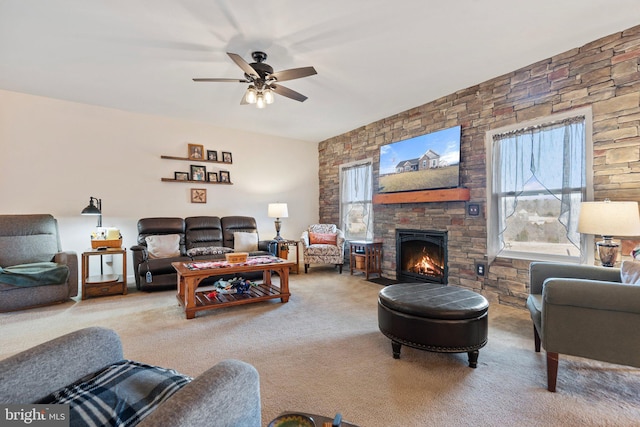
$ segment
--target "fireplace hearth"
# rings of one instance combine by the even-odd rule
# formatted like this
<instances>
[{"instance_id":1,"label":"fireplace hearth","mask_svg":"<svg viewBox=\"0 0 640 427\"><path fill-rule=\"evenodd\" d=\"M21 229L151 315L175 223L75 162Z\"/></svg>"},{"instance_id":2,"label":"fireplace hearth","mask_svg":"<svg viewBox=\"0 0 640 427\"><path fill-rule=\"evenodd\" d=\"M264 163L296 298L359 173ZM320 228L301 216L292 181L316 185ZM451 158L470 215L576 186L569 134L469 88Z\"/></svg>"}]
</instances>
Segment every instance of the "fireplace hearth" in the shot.
<instances>
[{"instance_id":1,"label":"fireplace hearth","mask_svg":"<svg viewBox=\"0 0 640 427\"><path fill-rule=\"evenodd\" d=\"M448 272L447 263L447 231L396 229L396 279L402 282L424 282L446 284Z\"/></svg>"}]
</instances>

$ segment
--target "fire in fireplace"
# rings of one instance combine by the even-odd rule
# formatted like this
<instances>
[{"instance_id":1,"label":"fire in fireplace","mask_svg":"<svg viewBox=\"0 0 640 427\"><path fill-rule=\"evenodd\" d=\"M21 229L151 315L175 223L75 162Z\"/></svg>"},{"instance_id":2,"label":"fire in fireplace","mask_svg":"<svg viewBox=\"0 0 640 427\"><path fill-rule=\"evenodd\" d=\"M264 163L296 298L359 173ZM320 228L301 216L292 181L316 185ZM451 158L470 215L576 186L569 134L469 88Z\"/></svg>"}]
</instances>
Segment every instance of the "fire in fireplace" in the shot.
<instances>
[{"instance_id":1,"label":"fire in fireplace","mask_svg":"<svg viewBox=\"0 0 640 427\"><path fill-rule=\"evenodd\" d=\"M396 264L397 268L396 275L398 281L417 281L447 284L447 232L427 230L414 230L398 229L396 233Z\"/></svg>"}]
</instances>

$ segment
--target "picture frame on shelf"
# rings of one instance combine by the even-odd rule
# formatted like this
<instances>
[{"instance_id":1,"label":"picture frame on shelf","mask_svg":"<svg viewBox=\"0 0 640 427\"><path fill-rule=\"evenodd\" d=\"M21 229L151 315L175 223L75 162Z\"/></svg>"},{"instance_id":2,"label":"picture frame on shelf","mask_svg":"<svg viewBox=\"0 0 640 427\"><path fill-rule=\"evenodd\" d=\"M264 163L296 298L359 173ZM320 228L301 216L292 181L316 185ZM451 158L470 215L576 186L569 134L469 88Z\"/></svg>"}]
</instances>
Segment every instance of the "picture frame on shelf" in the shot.
<instances>
[{"instance_id":1,"label":"picture frame on shelf","mask_svg":"<svg viewBox=\"0 0 640 427\"><path fill-rule=\"evenodd\" d=\"M191 203L206 203L206 189L200 188L192 188L191 191Z\"/></svg>"},{"instance_id":2,"label":"picture frame on shelf","mask_svg":"<svg viewBox=\"0 0 640 427\"><path fill-rule=\"evenodd\" d=\"M222 155L222 161L225 163L232 163L232 153L230 152L224 152L223 150Z\"/></svg>"},{"instance_id":3,"label":"picture frame on shelf","mask_svg":"<svg viewBox=\"0 0 640 427\"><path fill-rule=\"evenodd\" d=\"M211 182L218 182L218 176L217 172L208 172L208 181Z\"/></svg>"},{"instance_id":4,"label":"picture frame on shelf","mask_svg":"<svg viewBox=\"0 0 640 427\"><path fill-rule=\"evenodd\" d=\"M218 161L217 151L215 150L207 150L207 160L214 161Z\"/></svg>"},{"instance_id":5,"label":"picture frame on shelf","mask_svg":"<svg viewBox=\"0 0 640 427\"><path fill-rule=\"evenodd\" d=\"M174 172L174 179L178 181L189 181L189 173L187 172L176 172L178 171Z\"/></svg>"},{"instance_id":6,"label":"picture frame on shelf","mask_svg":"<svg viewBox=\"0 0 640 427\"><path fill-rule=\"evenodd\" d=\"M204 158L204 147L203 145L195 144L190 144L189 142L188 147L188 158L192 160L203 160Z\"/></svg>"},{"instance_id":7,"label":"picture frame on shelf","mask_svg":"<svg viewBox=\"0 0 640 427\"><path fill-rule=\"evenodd\" d=\"M201 165L192 165L190 166L191 176L191 180L194 181L205 181L207 176L206 171L206 167Z\"/></svg>"},{"instance_id":8,"label":"picture frame on shelf","mask_svg":"<svg viewBox=\"0 0 640 427\"><path fill-rule=\"evenodd\" d=\"M223 182L230 183L230 173L227 171L220 171L219 174L219 178L220 182Z\"/></svg>"}]
</instances>

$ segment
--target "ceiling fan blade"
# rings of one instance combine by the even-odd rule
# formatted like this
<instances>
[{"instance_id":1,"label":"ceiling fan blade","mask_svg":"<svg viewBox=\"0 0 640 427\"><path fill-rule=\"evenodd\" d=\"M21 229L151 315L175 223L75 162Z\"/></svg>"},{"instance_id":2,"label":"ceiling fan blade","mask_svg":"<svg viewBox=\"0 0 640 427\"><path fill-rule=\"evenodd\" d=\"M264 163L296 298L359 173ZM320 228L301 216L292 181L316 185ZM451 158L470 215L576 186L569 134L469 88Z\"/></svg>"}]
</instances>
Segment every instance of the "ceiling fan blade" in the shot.
<instances>
[{"instance_id":1,"label":"ceiling fan blade","mask_svg":"<svg viewBox=\"0 0 640 427\"><path fill-rule=\"evenodd\" d=\"M305 77L317 74L317 73L314 67L310 66L311 67L304 67L292 69L284 70L272 73L269 76L276 79L278 81L284 81L296 79Z\"/></svg>"},{"instance_id":2,"label":"ceiling fan blade","mask_svg":"<svg viewBox=\"0 0 640 427\"><path fill-rule=\"evenodd\" d=\"M307 98L307 97L295 91L280 85L271 84L270 87L276 94L287 97L300 102L304 102Z\"/></svg>"},{"instance_id":3,"label":"ceiling fan blade","mask_svg":"<svg viewBox=\"0 0 640 427\"><path fill-rule=\"evenodd\" d=\"M221 78L220 78L193 78L192 80L195 82L234 82L245 83L249 83L249 81L244 79Z\"/></svg>"},{"instance_id":4,"label":"ceiling fan blade","mask_svg":"<svg viewBox=\"0 0 640 427\"><path fill-rule=\"evenodd\" d=\"M240 56L234 53L227 52L227 54L244 72L248 75L252 76L259 77L259 73L248 63Z\"/></svg>"}]
</instances>

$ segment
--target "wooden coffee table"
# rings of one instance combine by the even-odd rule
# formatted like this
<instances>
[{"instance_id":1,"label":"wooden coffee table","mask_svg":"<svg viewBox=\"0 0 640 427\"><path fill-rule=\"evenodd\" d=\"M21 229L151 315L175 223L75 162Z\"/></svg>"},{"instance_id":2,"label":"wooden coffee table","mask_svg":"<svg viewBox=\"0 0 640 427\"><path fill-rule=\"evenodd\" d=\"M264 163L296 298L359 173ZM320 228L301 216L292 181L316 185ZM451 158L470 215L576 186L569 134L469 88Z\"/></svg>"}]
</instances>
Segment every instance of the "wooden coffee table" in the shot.
<instances>
[{"instance_id":1,"label":"wooden coffee table","mask_svg":"<svg viewBox=\"0 0 640 427\"><path fill-rule=\"evenodd\" d=\"M225 261L214 260L208 261L173 262L172 266L177 270L178 284L177 299L184 308L187 319L192 319L198 311L251 303L280 298L282 303L287 303L290 295L288 286L289 270L294 264L294 262L271 256L262 256L258 257L249 257L246 263L232 264ZM223 294L218 292L216 296L211 298L207 295L212 291L196 291L200 281L212 276L233 275L257 271L263 271L263 281L256 286L251 286L248 291L242 294ZM275 286L272 282L272 272L276 272L279 277L279 286Z\"/></svg>"}]
</instances>

